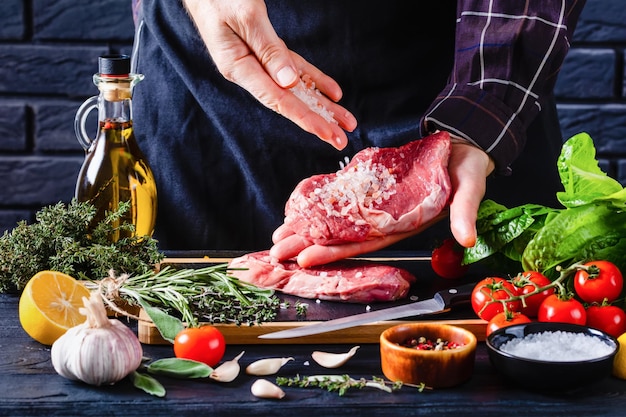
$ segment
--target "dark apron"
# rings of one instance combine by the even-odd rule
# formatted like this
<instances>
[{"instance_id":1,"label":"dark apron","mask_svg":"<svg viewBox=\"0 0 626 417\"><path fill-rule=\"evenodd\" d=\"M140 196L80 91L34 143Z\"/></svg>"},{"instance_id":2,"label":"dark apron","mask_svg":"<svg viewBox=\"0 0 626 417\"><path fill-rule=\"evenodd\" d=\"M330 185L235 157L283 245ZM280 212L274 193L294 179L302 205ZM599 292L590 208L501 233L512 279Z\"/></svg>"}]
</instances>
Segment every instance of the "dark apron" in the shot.
<instances>
[{"instance_id":1,"label":"dark apron","mask_svg":"<svg viewBox=\"0 0 626 417\"><path fill-rule=\"evenodd\" d=\"M337 171L340 161L369 146L397 146L419 137L419 124L422 114L446 83L453 59L455 5L454 1L420 2L420 14L416 15L410 2L400 0L380 1L266 1L270 18L278 34L288 46L338 81L344 92L343 105L357 116L360 125L349 137L349 146L340 152L258 103L249 93L224 79L216 70L193 24L178 0L143 0L143 23L137 39L136 70L145 75L145 80L135 88L133 101L135 130L140 146L149 160L157 181L159 202L155 236L163 250L261 250L271 247L271 232L282 223L285 203L297 183L308 176ZM514 205L530 202L554 204L554 195L559 185L555 162L561 145L561 137L555 109L547 106L530 129L527 151L515 164L513 177L489 179L490 196L503 204ZM447 233L447 224L442 224L438 229L403 242L394 248L431 249L432 240Z\"/></svg>"}]
</instances>

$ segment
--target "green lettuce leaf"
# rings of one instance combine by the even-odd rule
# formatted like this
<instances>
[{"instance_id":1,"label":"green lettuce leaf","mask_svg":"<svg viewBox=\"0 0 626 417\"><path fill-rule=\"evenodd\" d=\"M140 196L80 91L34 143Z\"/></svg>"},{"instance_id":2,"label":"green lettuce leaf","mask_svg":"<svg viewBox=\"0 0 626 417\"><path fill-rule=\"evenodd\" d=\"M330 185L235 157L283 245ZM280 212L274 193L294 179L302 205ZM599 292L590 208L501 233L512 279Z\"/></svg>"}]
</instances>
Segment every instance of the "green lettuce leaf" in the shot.
<instances>
[{"instance_id":1,"label":"green lettuce leaf","mask_svg":"<svg viewBox=\"0 0 626 417\"><path fill-rule=\"evenodd\" d=\"M593 203L602 199L615 205L623 207L626 200L623 188L619 182L610 177L599 168L593 141L587 133L581 133L574 136L564 143L562 150L557 162L558 171L564 188L563 192L557 192L557 198L564 207L569 208Z\"/></svg>"},{"instance_id":2,"label":"green lettuce leaf","mask_svg":"<svg viewBox=\"0 0 626 417\"><path fill-rule=\"evenodd\" d=\"M537 270L551 276L557 266L566 266L574 262L595 259L604 259L614 262L621 270L626 270L626 190L621 184L604 173L599 167L593 142L589 134L581 133L564 142L557 164L564 190L556 194L563 208L550 208L533 204L529 204L509 209L493 201L485 200L479 209L477 222L478 238L476 246L465 250L464 262L469 264L499 254L519 263L524 270Z\"/></svg>"}]
</instances>

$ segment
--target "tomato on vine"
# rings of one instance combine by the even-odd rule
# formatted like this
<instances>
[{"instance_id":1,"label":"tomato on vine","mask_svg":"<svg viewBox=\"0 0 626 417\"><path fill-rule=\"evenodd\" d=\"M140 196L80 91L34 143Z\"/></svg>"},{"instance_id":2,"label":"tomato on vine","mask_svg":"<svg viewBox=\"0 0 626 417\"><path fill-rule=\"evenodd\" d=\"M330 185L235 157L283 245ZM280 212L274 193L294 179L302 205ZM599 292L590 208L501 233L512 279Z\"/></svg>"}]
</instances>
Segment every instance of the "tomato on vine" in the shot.
<instances>
[{"instance_id":1,"label":"tomato on vine","mask_svg":"<svg viewBox=\"0 0 626 417\"><path fill-rule=\"evenodd\" d=\"M586 326L598 329L607 333L614 337L618 337L626 332L626 312L621 308L613 305L605 304L593 304L588 306L586 310L587 316Z\"/></svg>"},{"instance_id":2,"label":"tomato on vine","mask_svg":"<svg viewBox=\"0 0 626 417\"><path fill-rule=\"evenodd\" d=\"M486 330L486 336L488 336L495 331L501 328L517 324L527 323L531 322L531 319L523 313L511 311L504 311L497 314L488 322Z\"/></svg>"},{"instance_id":3,"label":"tomato on vine","mask_svg":"<svg viewBox=\"0 0 626 417\"><path fill-rule=\"evenodd\" d=\"M433 250L431 258L431 264L432 268L437 275L446 279L457 279L463 277L466 273L470 265L463 265L464 250L462 246L456 242L455 238L446 238L441 245Z\"/></svg>"},{"instance_id":4,"label":"tomato on vine","mask_svg":"<svg viewBox=\"0 0 626 417\"><path fill-rule=\"evenodd\" d=\"M601 303L606 299L609 303L614 301L618 298L622 291L623 285L623 277L621 272L617 266L609 261L600 260L585 263L582 268L578 269L574 278L574 288L577 295L584 301L588 303Z\"/></svg>"},{"instance_id":5,"label":"tomato on vine","mask_svg":"<svg viewBox=\"0 0 626 417\"><path fill-rule=\"evenodd\" d=\"M550 295L543 301L538 310L538 320L542 322L554 322L569 323L581 325L586 325L586 311L582 303L570 296L561 296L555 293Z\"/></svg>"},{"instance_id":6,"label":"tomato on vine","mask_svg":"<svg viewBox=\"0 0 626 417\"><path fill-rule=\"evenodd\" d=\"M497 277L487 277L477 283L472 292L471 299L472 308L477 315L482 319L488 321L492 319L495 315L506 310L515 311L520 311L521 304L519 300L508 300L511 298L517 296L517 291L514 285L503 278Z\"/></svg>"},{"instance_id":7,"label":"tomato on vine","mask_svg":"<svg viewBox=\"0 0 626 417\"><path fill-rule=\"evenodd\" d=\"M514 277L512 281L516 288L520 296L530 294L541 288L548 286L551 282L550 279L541 273L536 271L526 271ZM545 298L554 293L554 288L550 288L533 295L527 296L523 299L520 311L529 317L533 318L537 317L539 307Z\"/></svg>"},{"instance_id":8,"label":"tomato on vine","mask_svg":"<svg viewBox=\"0 0 626 417\"><path fill-rule=\"evenodd\" d=\"M226 346L224 336L215 326L205 325L206 326L185 328L176 335L173 346L176 358L188 359L202 362L213 368L223 357Z\"/></svg>"}]
</instances>

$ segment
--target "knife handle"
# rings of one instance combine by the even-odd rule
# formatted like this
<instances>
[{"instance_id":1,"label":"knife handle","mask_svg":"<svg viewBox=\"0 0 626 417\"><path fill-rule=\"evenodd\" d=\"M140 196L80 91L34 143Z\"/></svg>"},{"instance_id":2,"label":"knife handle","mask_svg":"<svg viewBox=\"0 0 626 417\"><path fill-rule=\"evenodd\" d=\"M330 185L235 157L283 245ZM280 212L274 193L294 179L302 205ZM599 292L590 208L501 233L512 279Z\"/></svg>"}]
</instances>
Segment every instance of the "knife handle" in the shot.
<instances>
[{"instance_id":1,"label":"knife handle","mask_svg":"<svg viewBox=\"0 0 626 417\"><path fill-rule=\"evenodd\" d=\"M449 308L470 302L471 296L473 290L477 283L470 283L463 285L449 288L449 289L440 291L436 293L436 297L440 297L445 307Z\"/></svg>"}]
</instances>

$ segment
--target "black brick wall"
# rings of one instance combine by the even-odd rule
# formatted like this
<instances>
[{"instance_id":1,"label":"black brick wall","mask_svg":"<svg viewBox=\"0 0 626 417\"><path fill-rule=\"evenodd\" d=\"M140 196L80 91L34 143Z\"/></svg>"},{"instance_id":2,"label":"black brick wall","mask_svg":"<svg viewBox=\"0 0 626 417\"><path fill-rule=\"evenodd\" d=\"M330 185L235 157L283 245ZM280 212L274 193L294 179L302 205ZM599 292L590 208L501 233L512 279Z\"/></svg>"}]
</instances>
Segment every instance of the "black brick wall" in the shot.
<instances>
[{"instance_id":1,"label":"black brick wall","mask_svg":"<svg viewBox=\"0 0 626 417\"><path fill-rule=\"evenodd\" d=\"M0 232L13 227L19 219L31 220L34 213L43 206L71 199L77 174L83 159L83 153L73 133L73 121L76 110L86 97L96 94L91 78L97 67L97 57L105 53L131 53L133 30L130 0L0 0ZM564 139L584 130L594 137L603 168L626 186L626 90L624 57L626 48L626 9L622 0L588 0L568 56L556 87L559 113Z\"/></svg>"}]
</instances>

